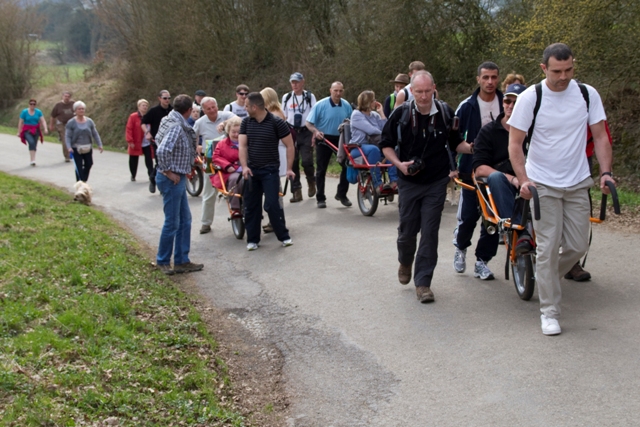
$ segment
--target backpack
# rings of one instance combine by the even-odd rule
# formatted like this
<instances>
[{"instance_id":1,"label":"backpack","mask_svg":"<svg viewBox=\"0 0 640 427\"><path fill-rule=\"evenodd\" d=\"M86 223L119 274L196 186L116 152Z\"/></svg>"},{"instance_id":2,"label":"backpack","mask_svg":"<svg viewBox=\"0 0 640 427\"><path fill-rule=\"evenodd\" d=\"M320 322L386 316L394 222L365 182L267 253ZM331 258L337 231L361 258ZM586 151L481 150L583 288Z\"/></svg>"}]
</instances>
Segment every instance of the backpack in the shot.
<instances>
[{"instance_id":1,"label":"backpack","mask_svg":"<svg viewBox=\"0 0 640 427\"><path fill-rule=\"evenodd\" d=\"M228 111L232 113L233 113L233 108L232 103L228 103L230 104L227 104L227 106L226 105L223 111L226 111L226 107L230 107L229 108L229 110Z\"/></svg>"},{"instance_id":2,"label":"backpack","mask_svg":"<svg viewBox=\"0 0 640 427\"><path fill-rule=\"evenodd\" d=\"M395 106L397 97L397 95L395 92L389 95L390 100L390 104L389 105L391 110L393 110ZM404 88L401 90L404 91L405 95L405 102L408 102L409 98L409 93L408 89Z\"/></svg>"},{"instance_id":3,"label":"backpack","mask_svg":"<svg viewBox=\"0 0 640 427\"><path fill-rule=\"evenodd\" d=\"M303 103L304 105L305 100L310 108L311 108L311 95L308 91L304 90L303 93ZM288 102L291 98L293 95L293 90L286 95L285 100L284 98L283 110L286 111L286 107Z\"/></svg>"},{"instance_id":4,"label":"backpack","mask_svg":"<svg viewBox=\"0 0 640 427\"><path fill-rule=\"evenodd\" d=\"M536 97L536 103L534 107L532 123L528 131L528 140L530 144L534 128L537 115L541 106L542 92L542 82L540 82L535 85ZM588 90L584 84L578 83L581 92L586 104L587 110L589 113L590 101Z\"/></svg>"}]
</instances>

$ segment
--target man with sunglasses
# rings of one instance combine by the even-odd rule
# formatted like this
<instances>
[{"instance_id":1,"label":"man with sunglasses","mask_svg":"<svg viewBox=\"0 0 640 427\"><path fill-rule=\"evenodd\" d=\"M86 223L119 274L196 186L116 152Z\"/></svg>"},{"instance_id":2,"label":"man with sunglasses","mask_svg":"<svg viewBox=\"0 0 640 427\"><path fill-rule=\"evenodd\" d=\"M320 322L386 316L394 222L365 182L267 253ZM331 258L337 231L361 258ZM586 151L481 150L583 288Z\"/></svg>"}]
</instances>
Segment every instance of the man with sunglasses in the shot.
<instances>
[{"instance_id":1,"label":"man with sunglasses","mask_svg":"<svg viewBox=\"0 0 640 427\"><path fill-rule=\"evenodd\" d=\"M143 117L141 121L141 127L147 140L150 141L154 152L157 150L157 146L155 142L155 138L163 118L167 116L172 110L170 93L166 90L161 90L158 96L159 104L151 108ZM156 190L156 179L155 181L158 160L156 156L156 164L153 173L149 177L149 191L154 194Z\"/></svg>"},{"instance_id":2,"label":"man with sunglasses","mask_svg":"<svg viewBox=\"0 0 640 427\"><path fill-rule=\"evenodd\" d=\"M504 111L493 121L482 127L474 141L473 168L476 178L486 178L500 218L512 218L512 223L519 223L519 214L522 209L516 209L516 202L515 198L519 187L519 183L509 159L509 133L510 127L507 122L511 117L518 95L525 91L526 86L519 84L510 84L507 89L502 102ZM530 252L534 246L533 240L526 230L520 233L516 246L516 251L520 254ZM497 252L498 241L494 244Z\"/></svg>"},{"instance_id":3,"label":"man with sunglasses","mask_svg":"<svg viewBox=\"0 0 640 427\"><path fill-rule=\"evenodd\" d=\"M246 109L246 103L247 97L249 93L249 86L242 84L236 87L236 101L226 105L223 111L231 112L240 118L244 118L248 116L248 113Z\"/></svg>"}]
</instances>

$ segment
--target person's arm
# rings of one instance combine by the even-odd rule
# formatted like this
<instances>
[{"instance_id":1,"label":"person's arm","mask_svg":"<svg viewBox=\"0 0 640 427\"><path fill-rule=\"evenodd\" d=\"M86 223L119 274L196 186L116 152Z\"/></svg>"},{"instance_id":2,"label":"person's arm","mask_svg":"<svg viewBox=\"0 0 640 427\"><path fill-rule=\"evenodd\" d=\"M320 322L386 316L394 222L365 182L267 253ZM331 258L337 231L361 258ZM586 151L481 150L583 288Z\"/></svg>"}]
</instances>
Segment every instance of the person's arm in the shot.
<instances>
[{"instance_id":1,"label":"person's arm","mask_svg":"<svg viewBox=\"0 0 640 427\"><path fill-rule=\"evenodd\" d=\"M295 174L292 170L295 154L295 149L292 136L290 134L285 137L281 139L286 148L287 169L286 174L287 178L291 180L295 179Z\"/></svg>"},{"instance_id":2,"label":"person's arm","mask_svg":"<svg viewBox=\"0 0 640 427\"><path fill-rule=\"evenodd\" d=\"M351 127L352 131L357 130L363 133L368 136L381 134L381 129L377 126L371 123L365 116L365 114L357 110L351 115Z\"/></svg>"},{"instance_id":3,"label":"person's arm","mask_svg":"<svg viewBox=\"0 0 640 427\"><path fill-rule=\"evenodd\" d=\"M24 125L24 121L21 117L20 119L19 117L18 130L17 136L20 137L22 130L22 129Z\"/></svg>"},{"instance_id":4,"label":"person's arm","mask_svg":"<svg viewBox=\"0 0 640 427\"><path fill-rule=\"evenodd\" d=\"M125 138L128 143L130 148L133 149L135 140L134 134L135 128L134 121L134 117L130 116L127 122L125 130Z\"/></svg>"},{"instance_id":5,"label":"person's arm","mask_svg":"<svg viewBox=\"0 0 640 427\"><path fill-rule=\"evenodd\" d=\"M244 178L246 179L250 176L252 176L252 172L248 166L248 139L246 134L239 134L239 159L242 169L242 173Z\"/></svg>"},{"instance_id":6,"label":"person's arm","mask_svg":"<svg viewBox=\"0 0 640 427\"><path fill-rule=\"evenodd\" d=\"M323 140L324 138L324 133L318 130L315 126L315 124L317 121L316 117L318 109L318 104L316 103L312 108L308 115L306 119L306 126L308 130L312 132L313 136L312 141L312 147L314 147L316 139Z\"/></svg>"},{"instance_id":7,"label":"person's arm","mask_svg":"<svg viewBox=\"0 0 640 427\"><path fill-rule=\"evenodd\" d=\"M396 96L396 101L394 106L394 110L396 109L403 104L406 100L405 98L406 98L404 89L403 89L399 91Z\"/></svg>"},{"instance_id":8,"label":"person's arm","mask_svg":"<svg viewBox=\"0 0 640 427\"><path fill-rule=\"evenodd\" d=\"M590 126L593 135L595 152L600 168L601 174L606 173L612 173L612 150L604 120L600 122ZM606 185L606 181L612 181L615 185L615 182L611 176L607 175L601 175L600 184L601 191L605 194L609 194L610 191Z\"/></svg>"},{"instance_id":9,"label":"person's arm","mask_svg":"<svg viewBox=\"0 0 640 427\"><path fill-rule=\"evenodd\" d=\"M39 121L44 130L44 134L49 134L49 131L47 125L46 120L44 116L45 115L42 115Z\"/></svg>"},{"instance_id":10,"label":"person's arm","mask_svg":"<svg viewBox=\"0 0 640 427\"><path fill-rule=\"evenodd\" d=\"M511 126L509 133L509 156L512 167L516 175L518 183L521 183L520 194L524 199L531 199L532 195L528 188L530 186L536 187L534 183L530 181L527 175L525 165L525 156L523 150L523 143L526 136L527 132L521 130Z\"/></svg>"},{"instance_id":11,"label":"person's arm","mask_svg":"<svg viewBox=\"0 0 640 427\"><path fill-rule=\"evenodd\" d=\"M235 169L232 163L228 159L224 157L223 146L224 145L223 140L217 144L214 150L212 157L212 163L221 168L224 172L229 173L233 172ZM232 170L228 170L231 168Z\"/></svg>"},{"instance_id":12,"label":"person's arm","mask_svg":"<svg viewBox=\"0 0 640 427\"><path fill-rule=\"evenodd\" d=\"M69 152L73 152L72 143L74 131L73 123L74 125L75 121L73 120L69 120L65 126L65 139L64 143L65 143Z\"/></svg>"},{"instance_id":13,"label":"person's arm","mask_svg":"<svg viewBox=\"0 0 640 427\"><path fill-rule=\"evenodd\" d=\"M103 151L103 145L100 137L95 126L95 123L90 119L88 120L91 120L91 128L92 136L98 147L101 154Z\"/></svg>"},{"instance_id":14,"label":"person's arm","mask_svg":"<svg viewBox=\"0 0 640 427\"><path fill-rule=\"evenodd\" d=\"M55 126L55 120L56 120L54 116L55 110L55 106L51 113L50 120L49 124L50 122L49 128L53 131L54 128L55 130L54 124Z\"/></svg>"}]
</instances>

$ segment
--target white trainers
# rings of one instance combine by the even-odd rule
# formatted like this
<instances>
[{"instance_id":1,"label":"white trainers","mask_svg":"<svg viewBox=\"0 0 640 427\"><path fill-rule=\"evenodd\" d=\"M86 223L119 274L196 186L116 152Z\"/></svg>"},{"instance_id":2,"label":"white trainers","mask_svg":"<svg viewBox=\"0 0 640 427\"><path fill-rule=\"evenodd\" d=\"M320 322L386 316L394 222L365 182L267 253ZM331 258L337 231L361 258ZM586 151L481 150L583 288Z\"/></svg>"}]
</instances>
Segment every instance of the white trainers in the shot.
<instances>
[{"instance_id":1,"label":"white trainers","mask_svg":"<svg viewBox=\"0 0 640 427\"><path fill-rule=\"evenodd\" d=\"M492 280L494 279L494 275L488 267L485 262L480 260L481 261L476 261L474 271L474 276L475 278L479 278L482 280Z\"/></svg>"},{"instance_id":2,"label":"white trainers","mask_svg":"<svg viewBox=\"0 0 640 427\"><path fill-rule=\"evenodd\" d=\"M457 245L457 241L458 227L456 227L453 231L453 236L452 243L455 247Z\"/></svg>"},{"instance_id":3,"label":"white trainers","mask_svg":"<svg viewBox=\"0 0 640 427\"><path fill-rule=\"evenodd\" d=\"M561 329L557 320L558 319L550 318L542 314L541 317L541 326L543 334L549 336L554 335L558 335L561 333Z\"/></svg>"},{"instance_id":4,"label":"white trainers","mask_svg":"<svg viewBox=\"0 0 640 427\"><path fill-rule=\"evenodd\" d=\"M283 247L287 247L293 245L292 239L288 239L283 241L282 240L282 245Z\"/></svg>"},{"instance_id":5,"label":"white trainers","mask_svg":"<svg viewBox=\"0 0 640 427\"><path fill-rule=\"evenodd\" d=\"M247 246L247 250L249 251L253 251L258 249L258 244L254 243L248 243Z\"/></svg>"},{"instance_id":6,"label":"white trainers","mask_svg":"<svg viewBox=\"0 0 640 427\"><path fill-rule=\"evenodd\" d=\"M463 273L466 269L466 249L462 250L458 248L456 248L455 252L453 265L456 272L459 273Z\"/></svg>"}]
</instances>

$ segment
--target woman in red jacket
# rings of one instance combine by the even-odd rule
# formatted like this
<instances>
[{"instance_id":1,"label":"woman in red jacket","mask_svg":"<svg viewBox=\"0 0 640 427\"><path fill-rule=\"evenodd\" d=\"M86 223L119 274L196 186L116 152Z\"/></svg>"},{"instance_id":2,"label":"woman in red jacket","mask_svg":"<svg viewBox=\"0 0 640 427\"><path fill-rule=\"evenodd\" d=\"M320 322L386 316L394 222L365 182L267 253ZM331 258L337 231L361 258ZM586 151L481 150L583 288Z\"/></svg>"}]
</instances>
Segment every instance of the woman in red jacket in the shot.
<instances>
[{"instance_id":1,"label":"woman in red jacket","mask_svg":"<svg viewBox=\"0 0 640 427\"><path fill-rule=\"evenodd\" d=\"M138 110L129 116L126 127L126 139L128 144L129 164L131 175L131 181L136 181L136 177L138 166L138 157L144 153L145 158L145 163L149 177L152 177L154 171L153 164L153 153L149 141L144 138L144 134L141 128L141 119L146 113L149 107L149 103L144 99L140 99L137 103Z\"/></svg>"},{"instance_id":2,"label":"woman in red jacket","mask_svg":"<svg viewBox=\"0 0 640 427\"><path fill-rule=\"evenodd\" d=\"M234 117L225 121L224 125L225 133L229 136L216 144L212 159L212 163L218 166L222 169L222 177L226 182L226 188L228 192L233 192L237 194L242 194L243 185L242 168L239 163L238 138L242 119L238 117ZM216 188L222 188L220 174L212 174L211 179L212 185ZM236 197L231 197L230 204L231 209L236 210L241 210L240 198Z\"/></svg>"}]
</instances>

